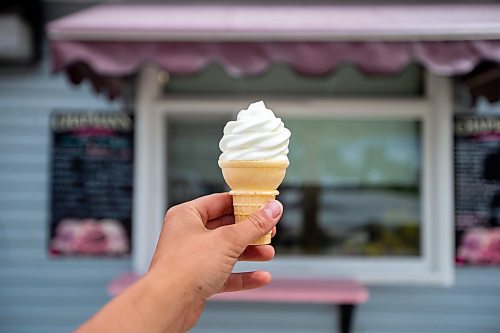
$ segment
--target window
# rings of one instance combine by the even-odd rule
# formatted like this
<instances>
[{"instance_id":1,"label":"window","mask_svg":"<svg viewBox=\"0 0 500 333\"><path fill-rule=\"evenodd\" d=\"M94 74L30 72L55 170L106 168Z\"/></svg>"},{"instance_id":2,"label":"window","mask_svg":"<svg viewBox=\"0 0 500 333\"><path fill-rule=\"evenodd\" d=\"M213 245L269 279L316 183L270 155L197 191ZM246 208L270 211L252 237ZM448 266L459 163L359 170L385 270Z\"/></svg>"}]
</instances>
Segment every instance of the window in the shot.
<instances>
[{"instance_id":1,"label":"window","mask_svg":"<svg viewBox=\"0 0 500 333\"><path fill-rule=\"evenodd\" d=\"M292 132L289 158L291 162L284 182L281 187L279 199L285 204L286 210L273 243L279 256L290 254L347 256L418 256L420 252L420 226L421 222L420 205L421 143L420 123L412 120L387 120L373 119L351 120L314 119L284 119L286 125ZM218 145L224 125L230 117L214 117L209 118L189 117L170 117L168 123L168 189L170 206L207 194L227 190L216 162L220 153Z\"/></svg>"},{"instance_id":2,"label":"window","mask_svg":"<svg viewBox=\"0 0 500 333\"><path fill-rule=\"evenodd\" d=\"M291 162L279 197L286 209L275 240L277 256L271 263L238 263L237 270L268 269L277 277L330 277L347 276L371 283L388 283L399 282L446 284L452 280L452 232L451 109L446 91L447 83L445 79L432 78L428 83L436 94L423 97L341 98L270 96L265 101L292 131L289 157ZM223 126L256 97L190 96L181 94L145 103L142 134L148 139L143 141L136 184L140 187L137 196L136 218L157 221L169 206L202 195L227 189L217 163L220 152L218 146ZM147 266L161 224L152 222L140 227L134 235L136 243L135 265L142 271Z\"/></svg>"}]
</instances>

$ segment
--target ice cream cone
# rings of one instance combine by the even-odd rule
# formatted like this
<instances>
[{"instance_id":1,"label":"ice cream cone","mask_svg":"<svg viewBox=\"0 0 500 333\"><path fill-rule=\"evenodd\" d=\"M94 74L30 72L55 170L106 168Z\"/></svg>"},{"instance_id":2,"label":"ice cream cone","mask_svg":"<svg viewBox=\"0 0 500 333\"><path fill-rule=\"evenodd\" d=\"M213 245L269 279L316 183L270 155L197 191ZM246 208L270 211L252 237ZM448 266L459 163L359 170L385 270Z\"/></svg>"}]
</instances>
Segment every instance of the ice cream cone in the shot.
<instances>
[{"instance_id":1,"label":"ice cream cone","mask_svg":"<svg viewBox=\"0 0 500 333\"><path fill-rule=\"evenodd\" d=\"M224 179L231 189L230 193L233 197L234 214L236 223L242 222L269 201L274 199L280 193L276 190L285 177L286 169L290 163L286 160L282 161L265 160L261 161L239 161L219 160L219 166L221 167ZM250 245L257 245L270 244L271 240L271 231L267 234Z\"/></svg>"}]
</instances>

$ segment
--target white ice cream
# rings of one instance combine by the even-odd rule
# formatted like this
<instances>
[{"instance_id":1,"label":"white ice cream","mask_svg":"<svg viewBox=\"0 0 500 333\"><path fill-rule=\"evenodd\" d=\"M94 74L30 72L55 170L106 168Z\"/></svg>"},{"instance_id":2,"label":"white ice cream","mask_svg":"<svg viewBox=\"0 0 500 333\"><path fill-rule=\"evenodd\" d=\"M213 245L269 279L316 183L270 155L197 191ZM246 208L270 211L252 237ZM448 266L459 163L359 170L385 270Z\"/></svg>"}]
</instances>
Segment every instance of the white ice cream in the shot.
<instances>
[{"instance_id":1,"label":"white ice cream","mask_svg":"<svg viewBox=\"0 0 500 333\"><path fill-rule=\"evenodd\" d=\"M271 110L267 109L263 101L259 101L250 105L247 110L242 110L238 113L236 121L229 121L224 128L224 134L219 144L221 151L220 160L287 160L289 140L291 133L284 125L280 118L276 118L274 114Z\"/></svg>"}]
</instances>

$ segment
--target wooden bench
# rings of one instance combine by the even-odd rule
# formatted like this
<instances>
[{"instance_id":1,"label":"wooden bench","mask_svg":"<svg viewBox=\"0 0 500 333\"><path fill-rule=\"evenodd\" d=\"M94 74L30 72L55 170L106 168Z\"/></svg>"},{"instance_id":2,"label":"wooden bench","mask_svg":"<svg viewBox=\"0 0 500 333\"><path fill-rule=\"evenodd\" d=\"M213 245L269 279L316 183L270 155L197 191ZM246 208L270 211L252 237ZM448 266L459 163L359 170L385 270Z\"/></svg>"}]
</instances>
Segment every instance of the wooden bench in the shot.
<instances>
[{"instance_id":1,"label":"wooden bench","mask_svg":"<svg viewBox=\"0 0 500 333\"><path fill-rule=\"evenodd\" d=\"M209 301L242 302L261 302L294 303L333 304L338 305L339 311L339 332L344 333L350 333L352 329L352 325L356 306L367 301L369 294L368 290L358 282L351 280L282 279L273 279L270 285L262 288L252 290L218 294L211 297Z\"/></svg>"}]
</instances>

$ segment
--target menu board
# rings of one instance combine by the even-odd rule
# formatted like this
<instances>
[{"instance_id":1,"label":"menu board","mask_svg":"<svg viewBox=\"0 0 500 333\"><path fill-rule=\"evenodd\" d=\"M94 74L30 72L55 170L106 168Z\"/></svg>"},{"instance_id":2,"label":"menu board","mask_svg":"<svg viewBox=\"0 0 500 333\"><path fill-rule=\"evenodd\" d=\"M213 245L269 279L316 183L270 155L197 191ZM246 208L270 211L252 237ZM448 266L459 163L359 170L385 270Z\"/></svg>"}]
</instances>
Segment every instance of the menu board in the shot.
<instances>
[{"instance_id":1,"label":"menu board","mask_svg":"<svg viewBox=\"0 0 500 333\"><path fill-rule=\"evenodd\" d=\"M51 117L52 142L51 167L51 209L49 253L54 256L122 256L130 253L133 173L133 119L129 114L122 112L56 112Z\"/></svg>"},{"instance_id":2,"label":"menu board","mask_svg":"<svg viewBox=\"0 0 500 333\"><path fill-rule=\"evenodd\" d=\"M455 210L456 232L456 263L490 265L500 264L500 116L463 115L455 117L455 152Z\"/></svg>"}]
</instances>

